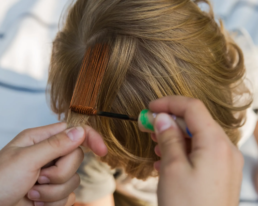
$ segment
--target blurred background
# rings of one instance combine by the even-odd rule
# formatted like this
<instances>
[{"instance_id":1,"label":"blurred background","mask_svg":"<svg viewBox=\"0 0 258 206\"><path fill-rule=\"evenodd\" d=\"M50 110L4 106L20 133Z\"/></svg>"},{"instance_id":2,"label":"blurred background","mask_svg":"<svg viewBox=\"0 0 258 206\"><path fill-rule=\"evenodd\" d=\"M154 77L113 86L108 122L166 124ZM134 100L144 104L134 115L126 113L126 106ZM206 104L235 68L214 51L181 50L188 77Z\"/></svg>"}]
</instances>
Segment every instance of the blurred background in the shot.
<instances>
[{"instance_id":1,"label":"blurred background","mask_svg":"<svg viewBox=\"0 0 258 206\"><path fill-rule=\"evenodd\" d=\"M59 20L62 13L70 1L66 0L1 0L0 13L0 109L0 130L1 134L0 143L0 149L21 131L27 128L35 127L53 123L57 121L56 116L54 116L47 105L45 92L47 81L49 64L51 52L52 42L58 30Z\"/></svg>"},{"instance_id":2,"label":"blurred background","mask_svg":"<svg viewBox=\"0 0 258 206\"><path fill-rule=\"evenodd\" d=\"M27 128L41 126L57 122L57 118L51 111L47 103L46 94L46 88L49 64L51 52L52 42L59 28L60 17L65 11L71 0L0 0L0 108L0 149L4 146L21 131ZM258 94L258 0L212 0L212 4L214 8L215 15L217 19L222 19L226 28L228 29L235 40L240 46L244 52L248 78L252 84L252 89L255 94ZM258 101L255 97L253 107L248 113L247 125L243 130L243 139L241 143L241 150L245 157L246 163L245 163L243 187L241 194L241 205L258 205L257 197L254 186L253 174L256 169L258 160L258 153L254 135L252 135L257 121L257 117L253 111L258 108Z\"/></svg>"}]
</instances>

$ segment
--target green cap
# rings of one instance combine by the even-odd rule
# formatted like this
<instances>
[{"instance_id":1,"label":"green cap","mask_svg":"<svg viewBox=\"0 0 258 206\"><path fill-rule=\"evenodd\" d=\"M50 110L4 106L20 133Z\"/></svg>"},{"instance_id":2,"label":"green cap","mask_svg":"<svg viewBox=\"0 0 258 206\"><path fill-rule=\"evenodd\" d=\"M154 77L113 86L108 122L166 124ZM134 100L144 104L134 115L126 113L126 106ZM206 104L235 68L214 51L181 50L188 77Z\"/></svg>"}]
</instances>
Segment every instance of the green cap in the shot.
<instances>
[{"instance_id":1,"label":"green cap","mask_svg":"<svg viewBox=\"0 0 258 206\"><path fill-rule=\"evenodd\" d=\"M152 113L148 110L142 110L139 117L139 120L142 125L145 129L150 130L154 132L154 127L150 120L149 121L149 117L148 114Z\"/></svg>"}]
</instances>

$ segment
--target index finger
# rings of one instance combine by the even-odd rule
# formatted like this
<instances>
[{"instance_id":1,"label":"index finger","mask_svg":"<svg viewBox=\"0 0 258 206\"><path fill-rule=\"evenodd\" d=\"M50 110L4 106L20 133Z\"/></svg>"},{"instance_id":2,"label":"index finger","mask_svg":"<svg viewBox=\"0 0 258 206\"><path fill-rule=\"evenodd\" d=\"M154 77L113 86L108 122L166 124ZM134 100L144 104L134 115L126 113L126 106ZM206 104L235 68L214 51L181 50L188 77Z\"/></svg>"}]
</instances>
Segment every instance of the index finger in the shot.
<instances>
[{"instance_id":1,"label":"index finger","mask_svg":"<svg viewBox=\"0 0 258 206\"><path fill-rule=\"evenodd\" d=\"M86 137L82 145L83 146L90 149L92 152L101 157L106 155L108 151L103 139L101 135L91 127L89 126L85 126L86 136Z\"/></svg>"}]
</instances>

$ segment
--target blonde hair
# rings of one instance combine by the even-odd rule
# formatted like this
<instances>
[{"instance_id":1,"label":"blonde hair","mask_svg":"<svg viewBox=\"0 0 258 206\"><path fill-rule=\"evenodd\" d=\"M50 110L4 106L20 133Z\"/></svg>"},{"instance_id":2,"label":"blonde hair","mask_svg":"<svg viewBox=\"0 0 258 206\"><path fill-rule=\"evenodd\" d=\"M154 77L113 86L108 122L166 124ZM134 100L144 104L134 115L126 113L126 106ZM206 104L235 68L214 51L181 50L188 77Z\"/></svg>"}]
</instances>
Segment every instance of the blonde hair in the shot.
<instances>
[{"instance_id":1,"label":"blonde hair","mask_svg":"<svg viewBox=\"0 0 258 206\"><path fill-rule=\"evenodd\" d=\"M72 126L83 124L89 124L102 134L109 151L107 156L101 159L113 167L123 167L128 174L136 178L144 179L153 174L153 162L158 159L154 152L155 144L148 135L139 131L136 123L112 119L79 115L70 115L68 120L69 106L79 71L87 48L97 43L103 43L108 44L111 50L110 59L102 84L97 103L97 108L101 111L106 111L137 116L142 109L147 108L150 101L162 97L170 95L180 95L197 98L203 101L215 120L221 125L233 143L237 143L240 136L238 129L243 123L245 110L251 102L235 105L241 95L249 92L243 83L243 76L245 72L243 55L240 49L228 36L222 27L215 22L212 11L204 12L198 7L197 3L202 2L209 4L207 0L97 0L77 0L70 9L64 26L57 36L54 42L49 77L51 103L53 111L59 115L64 115L64 119Z\"/></svg>"}]
</instances>

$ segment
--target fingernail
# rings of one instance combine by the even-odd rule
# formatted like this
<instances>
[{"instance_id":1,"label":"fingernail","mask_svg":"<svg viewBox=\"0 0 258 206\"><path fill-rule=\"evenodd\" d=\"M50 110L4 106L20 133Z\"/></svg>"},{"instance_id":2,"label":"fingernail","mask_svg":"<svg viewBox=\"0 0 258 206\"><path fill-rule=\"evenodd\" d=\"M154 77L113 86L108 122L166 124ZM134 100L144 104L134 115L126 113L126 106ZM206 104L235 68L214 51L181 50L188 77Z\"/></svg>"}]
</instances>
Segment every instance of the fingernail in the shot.
<instances>
[{"instance_id":1,"label":"fingernail","mask_svg":"<svg viewBox=\"0 0 258 206\"><path fill-rule=\"evenodd\" d=\"M34 190L30 190L28 194L29 199L33 199L31 200L35 199L39 199L40 197L40 193L38 191Z\"/></svg>"},{"instance_id":2,"label":"fingernail","mask_svg":"<svg viewBox=\"0 0 258 206\"><path fill-rule=\"evenodd\" d=\"M38 183L42 184L46 184L51 182L50 181L47 177L43 176L40 176L38 179Z\"/></svg>"},{"instance_id":3,"label":"fingernail","mask_svg":"<svg viewBox=\"0 0 258 206\"><path fill-rule=\"evenodd\" d=\"M44 206L45 205L44 202L34 202L34 206Z\"/></svg>"},{"instance_id":4,"label":"fingernail","mask_svg":"<svg viewBox=\"0 0 258 206\"><path fill-rule=\"evenodd\" d=\"M176 124L169 115L161 113L162 114L160 114L156 117L155 126L155 130L157 134L158 134L170 128L171 127L176 127Z\"/></svg>"},{"instance_id":5,"label":"fingernail","mask_svg":"<svg viewBox=\"0 0 258 206\"><path fill-rule=\"evenodd\" d=\"M77 128L72 128L67 130L66 132L69 138L73 141L77 141L81 139L83 137L84 133L84 129L81 127L75 127Z\"/></svg>"}]
</instances>

